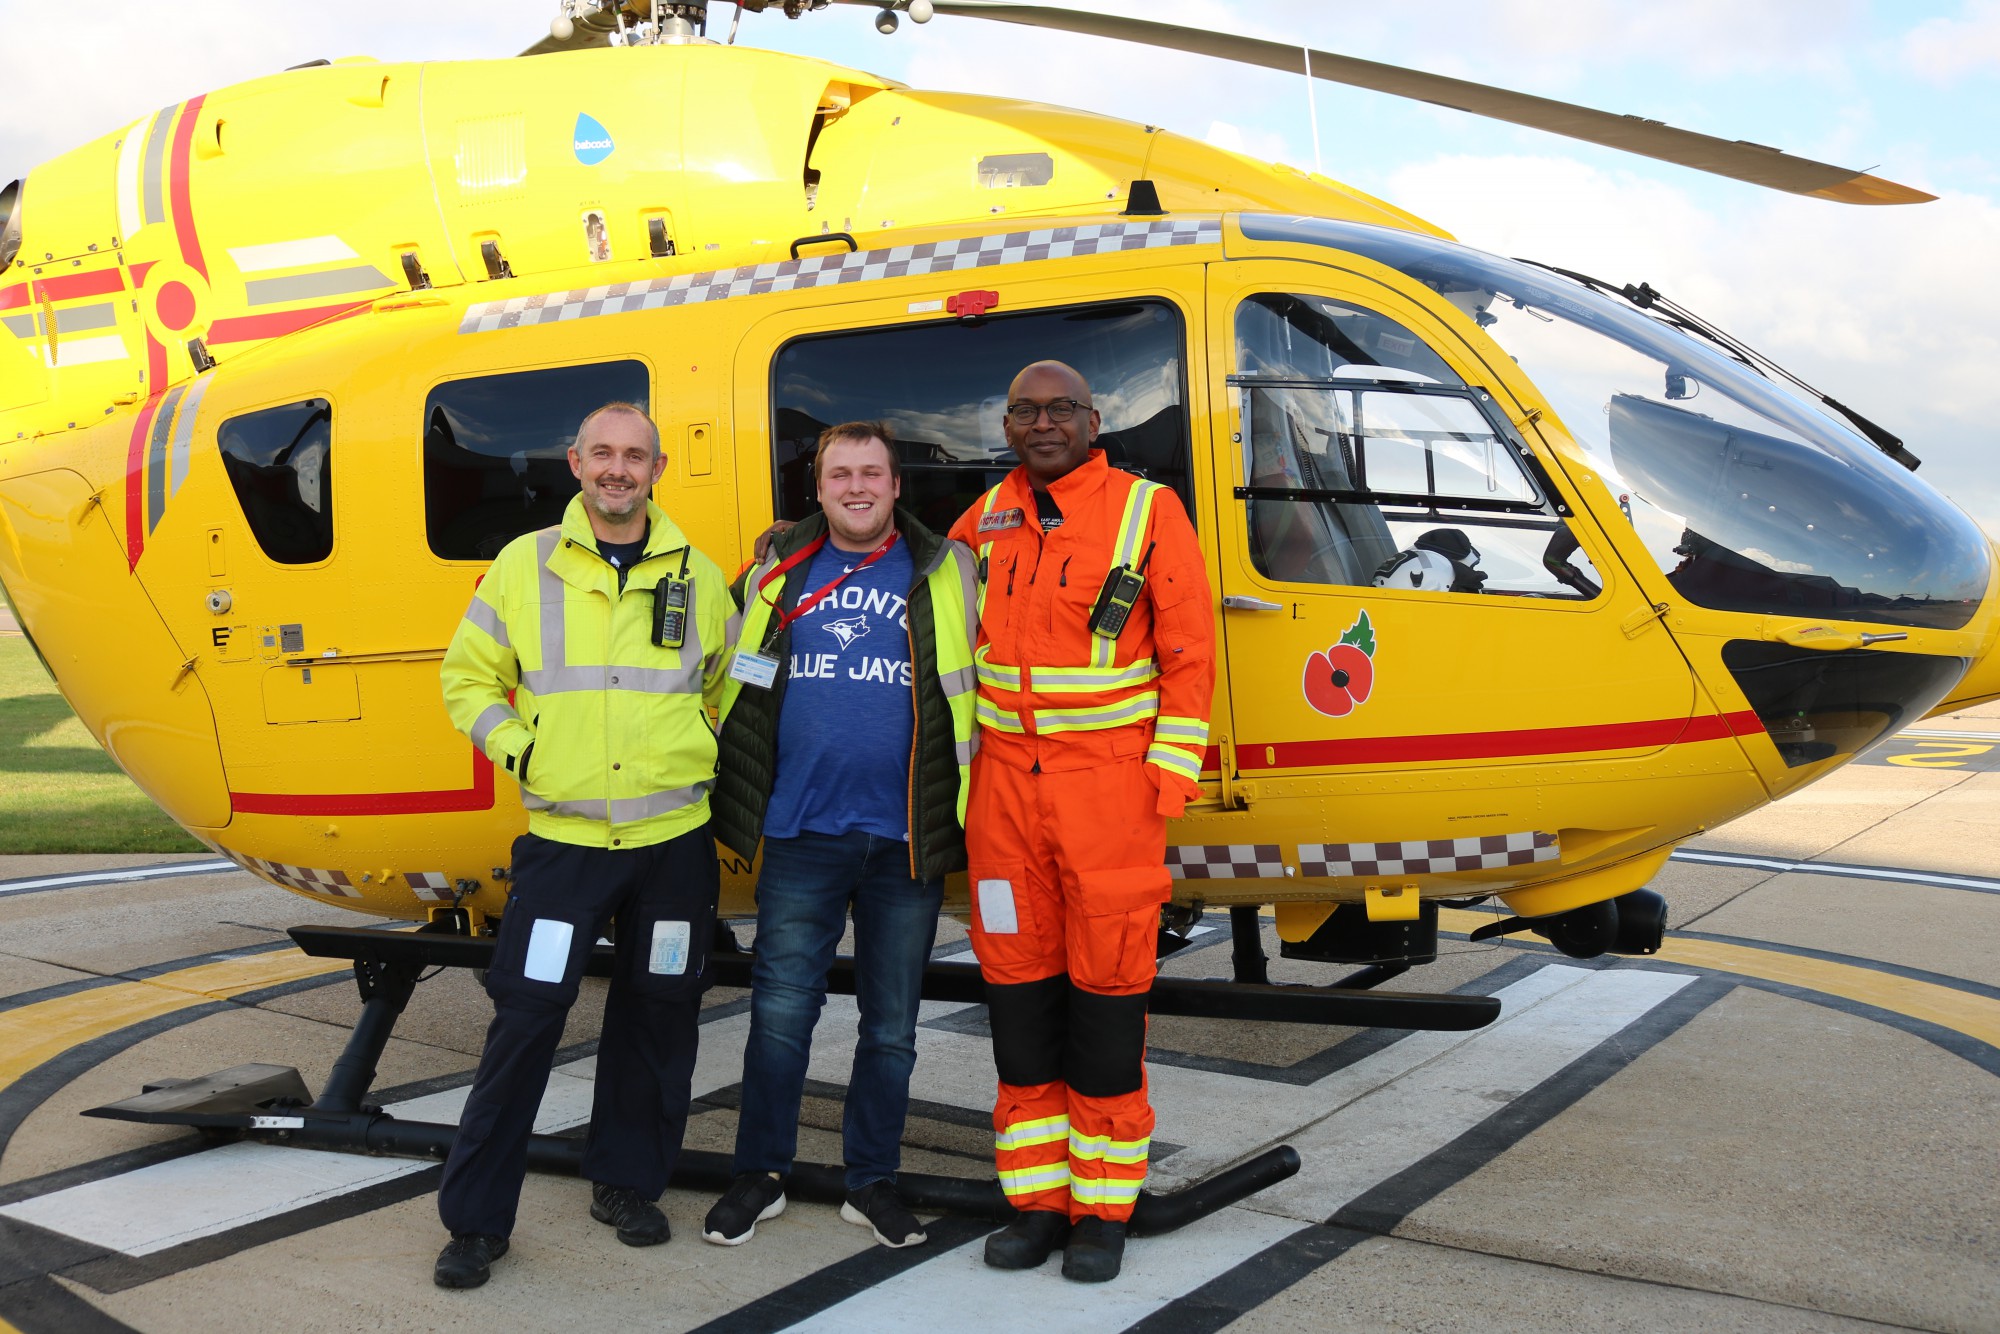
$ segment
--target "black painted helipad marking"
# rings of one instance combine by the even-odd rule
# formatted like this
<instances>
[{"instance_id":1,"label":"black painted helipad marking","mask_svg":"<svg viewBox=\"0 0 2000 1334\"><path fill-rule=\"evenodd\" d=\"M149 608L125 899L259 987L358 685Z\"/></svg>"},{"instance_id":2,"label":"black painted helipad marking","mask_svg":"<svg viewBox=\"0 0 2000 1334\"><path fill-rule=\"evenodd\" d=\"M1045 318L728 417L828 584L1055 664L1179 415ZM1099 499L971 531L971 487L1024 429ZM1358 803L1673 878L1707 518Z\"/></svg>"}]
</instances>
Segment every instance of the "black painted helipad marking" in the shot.
<instances>
[{"instance_id":1,"label":"black painted helipad marking","mask_svg":"<svg viewBox=\"0 0 2000 1334\"><path fill-rule=\"evenodd\" d=\"M1417 1209L1482 1168L1593 1091L1734 989L1734 982L1700 976L1609 1039L1438 1150L1353 1199L1322 1224L1303 1228L1124 1330L1123 1334L1204 1334L1223 1329L1369 1238L1389 1234Z\"/></svg>"}]
</instances>

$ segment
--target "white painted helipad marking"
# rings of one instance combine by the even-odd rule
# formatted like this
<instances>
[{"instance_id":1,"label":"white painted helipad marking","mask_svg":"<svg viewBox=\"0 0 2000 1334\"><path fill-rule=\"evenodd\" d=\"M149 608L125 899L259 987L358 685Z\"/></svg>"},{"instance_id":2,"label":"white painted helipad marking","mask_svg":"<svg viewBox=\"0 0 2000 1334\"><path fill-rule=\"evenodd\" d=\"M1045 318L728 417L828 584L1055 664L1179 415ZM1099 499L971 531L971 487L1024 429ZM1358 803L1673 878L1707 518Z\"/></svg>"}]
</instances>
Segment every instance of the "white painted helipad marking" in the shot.
<instances>
[{"instance_id":1,"label":"white painted helipad marking","mask_svg":"<svg viewBox=\"0 0 2000 1334\"><path fill-rule=\"evenodd\" d=\"M1298 1148L1305 1163L1300 1175L1168 1236L1131 1243L1119 1281L1079 1298L1077 1288L1060 1277L1059 1259L1027 1273L998 1273L983 1265L981 1238L854 1296L792 1327L809 1331L933 1331L946 1310L952 1330L1017 1334L1027 1309L1038 1334L1097 1334L1129 1325L1338 1208L1448 1144L1618 1033L1694 980L1692 975L1548 965L1500 991L1503 1018L1474 1033L1416 1033L1307 1087L1260 1085L1250 1095L1242 1078L1151 1066L1154 1104L1162 1110L1161 1124L1197 1127L1171 1135L1198 1143L1173 1160L1195 1159L1201 1176L1219 1166L1214 1141L1233 1143L1223 1161L1234 1161L1283 1140Z\"/></svg>"},{"instance_id":2,"label":"white painted helipad marking","mask_svg":"<svg viewBox=\"0 0 2000 1334\"><path fill-rule=\"evenodd\" d=\"M141 1256L282 1214L419 1171L433 1164L423 1160L393 1159L244 1142L104 1178L0 1208L0 1214L133 1256ZM558 1067L539 1106L535 1127L538 1133L553 1133L585 1123L591 1114L595 1057ZM693 1083L696 1098L738 1080L741 1072L741 1039L747 1031L747 1014L704 1026L704 1040ZM457 1123L468 1090L462 1086L389 1105L385 1110L406 1120Z\"/></svg>"},{"instance_id":3,"label":"white painted helipad marking","mask_svg":"<svg viewBox=\"0 0 2000 1334\"><path fill-rule=\"evenodd\" d=\"M1600 1045L1692 982L1694 975L1636 970L1593 971L1552 964L1536 974L1564 977L1569 984L1539 1003L1501 1019L1441 1056L1382 1080L1367 1066L1396 1052L1394 1047L1340 1071L1370 1090L1289 1137L1305 1163L1300 1174L1249 1199L1243 1207L1309 1221L1325 1220L1345 1204L1451 1142Z\"/></svg>"},{"instance_id":4,"label":"white painted helipad marking","mask_svg":"<svg viewBox=\"0 0 2000 1334\"><path fill-rule=\"evenodd\" d=\"M1231 1208L1190 1225L1172 1239L1140 1240L1128 1246L1119 1279L1113 1283L1084 1289L1061 1277L1059 1254L1031 1272L1002 1272L983 1263L983 1238L956 1248L831 1307L792 1327L798 1330L882 1334L887 1330L926 1334L949 1328L955 1334L1017 1334L1027 1325L1042 1334L1073 1329L1097 1334L1125 1328L1299 1230L1296 1223Z\"/></svg>"},{"instance_id":5,"label":"white painted helipad marking","mask_svg":"<svg viewBox=\"0 0 2000 1334\"><path fill-rule=\"evenodd\" d=\"M0 895L35 890L109 883L119 883L205 874L237 872L241 869L233 862L217 860L67 874L11 881L0 883Z\"/></svg>"}]
</instances>

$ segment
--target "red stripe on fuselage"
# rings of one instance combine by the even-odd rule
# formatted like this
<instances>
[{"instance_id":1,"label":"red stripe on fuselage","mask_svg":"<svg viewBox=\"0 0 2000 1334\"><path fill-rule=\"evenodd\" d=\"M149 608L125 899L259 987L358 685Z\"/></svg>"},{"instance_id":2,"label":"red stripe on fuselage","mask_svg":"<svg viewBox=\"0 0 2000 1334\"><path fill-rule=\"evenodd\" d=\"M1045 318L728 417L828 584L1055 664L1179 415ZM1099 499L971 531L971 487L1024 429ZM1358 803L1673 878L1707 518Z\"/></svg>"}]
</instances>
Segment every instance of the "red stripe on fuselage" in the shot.
<instances>
[{"instance_id":1,"label":"red stripe on fuselage","mask_svg":"<svg viewBox=\"0 0 2000 1334\"><path fill-rule=\"evenodd\" d=\"M18 284L13 286L0 289L0 311L4 311L29 306L34 299L28 284Z\"/></svg>"},{"instance_id":2,"label":"red stripe on fuselage","mask_svg":"<svg viewBox=\"0 0 2000 1334\"><path fill-rule=\"evenodd\" d=\"M141 498L143 487L143 462L146 443L153 420L160 403L159 397L155 396L146 401L137 417L129 443L126 476L126 525L128 572L135 567L143 548L143 521Z\"/></svg>"},{"instance_id":3,"label":"red stripe on fuselage","mask_svg":"<svg viewBox=\"0 0 2000 1334\"><path fill-rule=\"evenodd\" d=\"M1753 711L1732 714L1516 731L1388 737L1366 737L1294 742L1247 742L1237 748L1241 771L1553 756L1702 742L1761 732L1764 728ZM1266 763L1262 757L1268 748L1274 757Z\"/></svg>"},{"instance_id":4,"label":"red stripe on fuselage","mask_svg":"<svg viewBox=\"0 0 2000 1334\"><path fill-rule=\"evenodd\" d=\"M343 794L309 794L231 793L232 807L235 813L301 816L380 816L482 811L491 809L494 803L494 765L484 754L475 750L473 783L470 789L409 792Z\"/></svg>"},{"instance_id":5,"label":"red stripe on fuselage","mask_svg":"<svg viewBox=\"0 0 2000 1334\"><path fill-rule=\"evenodd\" d=\"M210 346L280 337L319 324L351 316L365 309L369 303L361 302L216 320L210 328L207 341Z\"/></svg>"},{"instance_id":6,"label":"red stripe on fuselage","mask_svg":"<svg viewBox=\"0 0 2000 1334\"><path fill-rule=\"evenodd\" d=\"M38 283L39 294L51 301L61 301L112 294L124 290L123 276L117 268L111 268L91 272L40 279ZM8 308L7 292L0 292L0 309Z\"/></svg>"},{"instance_id":7,"label":"red stripe on fuselage","mask_svg":"<svg viewBox=\"0 0 2000 1334\"><path fill-rule=\"evenodd\" d=\"M170 156L168 185L173 223L184 262L204 279L208 277L201 247L192 216L190 188L190 165L192 136L205 97L197 96L185 104L175 130Z\"/></svg>"}]
</instances>

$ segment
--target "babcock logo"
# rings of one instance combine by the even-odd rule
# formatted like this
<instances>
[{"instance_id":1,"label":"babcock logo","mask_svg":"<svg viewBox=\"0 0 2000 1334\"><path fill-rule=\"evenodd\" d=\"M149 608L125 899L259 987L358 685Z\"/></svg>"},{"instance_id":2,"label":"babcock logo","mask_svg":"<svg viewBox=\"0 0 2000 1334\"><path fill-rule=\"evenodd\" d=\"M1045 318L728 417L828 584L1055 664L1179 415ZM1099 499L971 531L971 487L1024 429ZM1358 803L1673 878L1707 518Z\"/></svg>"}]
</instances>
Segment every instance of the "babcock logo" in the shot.
<instances>
[{"instance_id":1,"label":"babcock logo","mask_svg":"<svg viewBox=\"0 0 2000 1334\"><path fill-rule=\"evenodd\" d=\"M588 114L579 114L575 125L573 147L576 158L584 165L595 165L606 159L614 150L615 145L607 129Z\"/></svg>"}]
</instances>

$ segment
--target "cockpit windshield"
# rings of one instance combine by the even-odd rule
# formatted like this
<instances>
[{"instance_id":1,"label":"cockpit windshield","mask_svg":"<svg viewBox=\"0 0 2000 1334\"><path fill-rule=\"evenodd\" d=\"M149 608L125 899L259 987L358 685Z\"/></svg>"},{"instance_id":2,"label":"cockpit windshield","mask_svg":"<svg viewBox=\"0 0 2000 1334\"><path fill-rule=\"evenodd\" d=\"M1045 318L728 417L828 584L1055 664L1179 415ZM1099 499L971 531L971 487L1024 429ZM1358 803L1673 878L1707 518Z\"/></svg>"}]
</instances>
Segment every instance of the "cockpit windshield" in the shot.
<instances>
[{"instance_id":1,"label":"cockpit windshield","mask_svg":"<svg viewBox=\"0 0 2000 1334\"><path fill-rule=\"evenodd\" d=\"M1951 629L1969 622L1988 584L1990 547L1977 526L1951 503L1819 409L1716 349L1648 315L1546 270L1422 235L1325 219L1243 216L1241 229L1251 239L1321 244L1363 255L1425 284L1468 315L1531 377L1612 491L1643 543L1680 594L1713 608Z\"/></svg>"}]
</instances>

